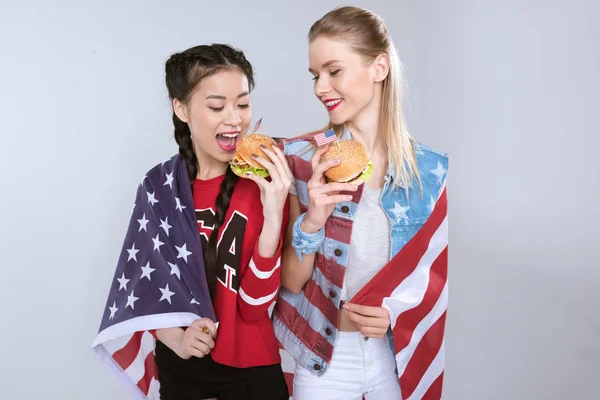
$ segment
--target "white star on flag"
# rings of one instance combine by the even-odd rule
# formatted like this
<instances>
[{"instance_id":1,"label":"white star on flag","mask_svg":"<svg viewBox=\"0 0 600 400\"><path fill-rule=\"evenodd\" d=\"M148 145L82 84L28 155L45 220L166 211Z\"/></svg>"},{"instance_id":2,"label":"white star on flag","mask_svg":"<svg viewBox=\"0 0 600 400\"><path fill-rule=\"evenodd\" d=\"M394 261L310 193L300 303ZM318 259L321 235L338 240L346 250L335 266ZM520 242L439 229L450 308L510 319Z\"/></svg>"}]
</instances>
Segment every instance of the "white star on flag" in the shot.
<instances>
[{"instance_id":1,"label":"white star on flag","mask_svg":"<svg viewBox=\"0 0 600 400\"><path fill-rule=\"evenodd\" d=\"M172 226L168 224L168 217L166 217L164 221L161 219L160 218L161 223L160 226L165 232L168 238L169 234L169 231Z\"/></svg>"},{"instance_id":2,"label":"white star on flag","mask_svg":"<svg viewBox=\"0 0 600 400\"><path fill-rule=\"evenodd\" d=\"M175 197L176 203L176 209L180 211L181 212L187 207L182 205L179 198L177 197Z\"/></svg>"},{"instance_id":3,"label":"white star on flag","mask_svg":"<svg viewBox=\"0 0 600 400\"><path fill-rule=\"evenodd\" d=\"M159 234L157 234L155 238L152 238L152 240L154 244L154 250L156 250L160 251L160 246L164 245L164 243L160 241L159 236Z\"/></svg>"},{"instance_id":4,"label":"white star on flag","mask_svg":"<svg viewBox=\"0 0 600 400\"><path fill-rule=\"evenodd\" d=\"M109 307L110 313L109 319L113 319L115 314L118 309L116 306L116 302L113 302L113 306L111 307Z\"/></svg>"},{"instance_id":5,"label":"white star on flag","mask_svg":"<svg viewBox=\"0 0 600 400\"><path fill-rule=\"evenodd\" d=\"M134 304L139 298L134 296L134 291L132 291L132 292L128 297L126 307L126 309L129 305L133 310L134 308Z\"/></svg>"},{"instance_id":6,"label":"white star on flag","mask_svg":"<svg viewBox=\"0 0 600 400\"><path fill-rule=\"evenodd\" d=\"M138 261L137 260L136 254L140 251L139 249L135 249L135 243L133 243L132 248L126 250L129 254L128 259L129 262L132 258L134 261Z\"/></svg>"},{"instance_id":7,"label":"white star on flag","mask_svg":"<svg viewBox=\"0 0 600 400\"><path fill-rule=\"evenodd\" d=\"M165 181L164 185L169 185L170 188L172 188L172 183L174 178L173 177L173 172L172 172L168 174L165 174L166 178L166 183Z\"/></svg>"},{"instance_id":8,"label":"white star on flag","mask_svg":"<svg viewBox=\"0 0 600 400\"><path fill-rule=\"evenodd\" d=\"M178 253L177 258L184 258L184 259L187 264L187 257L192 254L191 252L187 250L187 245L185 242L182 247L177 246L175 245L176 250L177 248Z\"/></svg>"},{"instance_id":9,"label":"white star on flag","mask_svg":"<svg viewBox=\"0 0 600 400\"><path fill-rule=\"evenodd\" d=\"M148 202L150 203L154 206L158 201L155 197L155 192L148 192L147 190Z\"/></svg>"},{"instance_id":10,"label":"white star on flag","mask_svg":"<svg viewBox=\"0 0 600 400\"><path fill-rule=\"evenodd\" d=\"M399 221L404 219L408 219L406 213L410 208L410 206L402 207L399 203L395 201L394 204L394 208L389 211L395 216L396 221Z\"/></svg>"},{"instance_id":11,"label":"white star on flag","mask_svg":"<svg viewBox=\"0 0 600 400\"><path fill-rule=\"evenodd\" d=\"M172 275L176 275L181 280L180 271L179 267L175 264L168 262L167 262L171 268L171 272L169 273Z\"/></svg>"},{"instance_id":12,"label":"white star on flag","mask_svg":"<svg viewBox=\"0 0 600 400\"><path fill-rule=\"evenodd\" d=\"M445 174L446 174L447 170L445 169L444 168L438 160L436 169L429 171L433 174L438 178L438 182L441 183Z\"/></svg>"},{"instance_id":13,"label":"white star on flag","mask_svg":"<svg viewBox=\"0 0 600 400\"><path fill-rule=\"evenodd\" d=\"M140 232L142 229L147 232L147 223L150 221L146 219L145 213L144 212L142 219L139 219L137 220L140 225L139 230Z\"/></svg>"},{"instance_id":14,"label":"white star on flag","mask_svg":"<svg viewBox=\"0 0 600 400\"><path fill-rule=\"evenodd\" d=\"M167 283L165 288L159 288L162 293L162 295L159 301L162 301L166 299L169 303L170 305L171 303L171 297L175 294L169 290L169 286L168 283Z\"/></svg>"},{"instance_id":15,"label":"white star on flag","mask_svg":"<svg viewBox=\"0 0 600 400\"><path fill-rule=\"evenodd\" d=\"M144 278L145 277L147 277L148 280L151 280L151 273L156 270L155 269L150 267L150 262L148 261L146 265L141 267L142 271L142 276L141 274L140 280Z\"/></svg>"},{"instance_id":16,"label":"white star on flag","mask_svg":"<svg viewBox=\"0 0 600 400\"><path fill-rule=\"evenodd\" d=\"M127 283L131 280L126 278L124 273L123 271L121 278L117 278L117 282L118 281L120 285L118 290L125 289L123 290L127 291Z\"/></svg>"}]
</instances>

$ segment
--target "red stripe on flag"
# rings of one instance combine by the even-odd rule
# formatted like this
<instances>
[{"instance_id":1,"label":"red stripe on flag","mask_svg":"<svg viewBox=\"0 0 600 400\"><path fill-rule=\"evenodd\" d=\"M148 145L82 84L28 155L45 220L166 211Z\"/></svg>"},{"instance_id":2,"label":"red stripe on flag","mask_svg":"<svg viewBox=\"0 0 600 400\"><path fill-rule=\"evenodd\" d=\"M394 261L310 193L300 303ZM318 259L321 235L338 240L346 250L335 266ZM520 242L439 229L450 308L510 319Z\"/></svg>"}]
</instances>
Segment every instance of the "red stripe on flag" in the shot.
<instances>
[{"instance_id":1,"label":"red stripe on flag","mask_svg":"<svg viewBox=\"0 0 600 400\"><path fill-rule=\"evenodd\" d=\"M136 332L132 334L130 339L126 345L112 354L112 356L116 363L124 370L125 370L130 366L137 356L140 348L141 340L143 332Z\"/></svg>"},{"instance_id":2,"label":"red stripe on flag","mask_svg":"<svg viewBox=\"0 0 600 400\"><path fill-rule=\"evenodd\" d=\"M413 273L424 254L429 246L432 237L443 221L446 216L446 190L444 190L433 211L428 219L418 232L414 236L383 269L360 290L349 302L369 306L380 307L382 303L382 299L389 296L400 284L406 278Z\"/></svg>"},{"instance_id":3,"label":"red stripe on flag","mask_svg":"<svg viewBox=\"0 0 600 400\"><path fill-rule=\"evenodd\" d=\"M406 369L400 380L400 386L406 398L410 397L414 391L439 351L443 342L444 336L444 331L446 316L446 311L442 316L435 322L423 337L417 346L414 353L409 361Z\"/></svg>"},{"instance_id":4,"label":"red stripe on flag","mask_svg":"<svg viewBox=\"0 0 600 400\"><path fill-rule=\"evenodd\" d=\"M288 387L288 392L290 396L293 396L293 385L294 375L295 374L291 373L284 372L284 376L286 383Z\"/></svg>"},{"instance_id":5,"label":"red stripe on flag","mask_svg":"<svg viewBox=\"0 0 600 400\"><path fill-rule=\"evenodd\" d=\"M419 305L400 314L396 320L395 327L393 333L395 352L397 353L404 349L410 342L414 330L417 326L430 312L434 307L442 292L447 279L447 268L448 248L446 247L440 255L434 262L430 270L428 286L421 302Z\"/></svg>"},{"instance_id":6,"label":"red stripe on flag","mask_svg":"<svg viewBox=\"0 0 600 400\"><path fill-rule=\"evenodd\" d=\"M276 305L277 315L280 320L296 333L300 332L298 328L300 325L302 330L299 335L300 339L307 347L311 349L319 356L329 362L330 358L333 353L333 346L318 332L312 329L307 321L303 319L294 307L282 298L279 298Z\"/></svg>"},{"instance_id":7,"label":"red stripe on flag","mask_svg":"<svg viewBox=\"0 0 600 400\"><path fill-rule=\"evenodd\" d=\"M422 399L423 400L439 400L442 398L443 380L444 372L442 372L438 377L432 384L424 395Z\"/></svg>"},{"instance_id":8,"label":"red stripe on flag","mask_svg":"<svg viewBox=\"0 0 600 400\"><path fill-rule=\"evenodd\" d=\"M352 221L348 220L340 219L333 219L328 219L325 227L326 235L329 238L342 243L349 244L350 242L352 230ZM358 202L359 200L355 201Z\"/></svg>"},{"instance_id":9,"label":"red stripe on flag","mask_svg":"<svg viewBox=\"0 0 600 400\"><path fill-rule=\"evenodd\" d=\"M137 385L142 392L147 395L149 390L152 378L158 379L157 374L157 370L155 362L155 357L153 352L150 352L147 356L144 363L144 376L138 381Z\"/></svg>"},{"instance_id":10,"label":"red stripe on flag","mask_svg":"<svg viewBox=\"0 0 600 400\"><path fill-rule=\"evenodd\" d=\"M293 166L294 176L295 179L307 183L312 176L312 168L311 163L298 156L294 156L288 163L292 162Z\"/></svg>"},{"instance_id":11,"label":"red stripe on flag","mask_svg":"<svg viewBox=\"0 0 600 400\"><path fill-rule=\"evenodd\" d=\"M323 275L334 285L338 287L342 287L345 272L345 268L339 264L334 260L328 259L318 252L315 256L315 268L318 268Z\"/></svg>"}]
</instances>

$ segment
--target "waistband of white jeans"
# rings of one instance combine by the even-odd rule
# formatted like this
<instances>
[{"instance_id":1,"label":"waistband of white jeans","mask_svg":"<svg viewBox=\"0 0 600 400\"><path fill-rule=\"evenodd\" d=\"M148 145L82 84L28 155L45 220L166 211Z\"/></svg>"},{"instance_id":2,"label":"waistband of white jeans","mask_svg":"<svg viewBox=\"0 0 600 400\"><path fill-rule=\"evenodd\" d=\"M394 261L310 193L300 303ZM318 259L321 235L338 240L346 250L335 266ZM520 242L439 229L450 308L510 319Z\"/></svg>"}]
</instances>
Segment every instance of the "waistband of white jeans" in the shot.
<instances>
[{"instance_id":1,"label":"waistband of white jeans","mask_svg":"<svg viewBox=\"0 0 600 400\"><path fill-rule=\"evenodd\" d=\"M338 331L336 335L337 335L338 338L343 339L348 339L361 338L363 337L361 333L358 331L354 332L342 331Z\"/></svg>"}]
</instances>

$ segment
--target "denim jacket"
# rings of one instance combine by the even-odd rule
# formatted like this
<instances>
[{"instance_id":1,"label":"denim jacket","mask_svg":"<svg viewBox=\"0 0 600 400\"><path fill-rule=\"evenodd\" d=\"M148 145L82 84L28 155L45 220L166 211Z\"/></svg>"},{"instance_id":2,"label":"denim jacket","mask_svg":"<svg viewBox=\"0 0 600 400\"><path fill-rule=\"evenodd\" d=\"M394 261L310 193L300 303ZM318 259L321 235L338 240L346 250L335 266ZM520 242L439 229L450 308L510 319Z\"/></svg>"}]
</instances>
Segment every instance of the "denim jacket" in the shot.
<instances>
[{"instance_id":1,"label":"denim jacket","mask_svg":"<svg viewBox=\"0 0 600 400\"><path fill-rule=\"evenodd\" d=\"M300 365L318 375L324 374L331 360L337 331L337 321L341 290L347 265L347 257L352 230L352 225L362 191L361 185L351 201L338 203L324 228L326 236L315 256L315 265L310 279L298 295L282 288L274 311L273 320L275 333L282 346ZM390 165L385 176L385 182L380 199L382 207L390 220L390 260L394 257L422 226L428 218L439 195L445 184L448 165L448 155L415 142L416 159L422 185L422 192L416 184L408 189L404 186L396 187L392 185L394 178L394 167ZM312 135L282 139L285 154L295 179L291 193L299 198L302 213L308 208L308 192L307 183L312 173L310 161L315 151ZM352 136L347 129L339 140L349 140ZM388 332L388 338L393 349L392 336Z\"/></svg>"}]
</instances>

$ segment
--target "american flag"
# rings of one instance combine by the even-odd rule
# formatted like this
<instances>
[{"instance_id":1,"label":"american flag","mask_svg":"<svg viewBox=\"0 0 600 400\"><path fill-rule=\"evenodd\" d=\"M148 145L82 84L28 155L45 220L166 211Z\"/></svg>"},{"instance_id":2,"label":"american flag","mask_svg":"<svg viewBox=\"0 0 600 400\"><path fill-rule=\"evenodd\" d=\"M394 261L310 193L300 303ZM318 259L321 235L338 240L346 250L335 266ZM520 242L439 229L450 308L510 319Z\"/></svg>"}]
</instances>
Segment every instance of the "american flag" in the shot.
<instances>
[{"instance_id":1,"label":"american flag","mask_svg":"<svg viewBox=\"0 0 600 400\"><path fill-rule=\"evenodd\" d=\"M445 364L445 327L448 298L448 239L447 196L445 183L431 213L426 222L413 237L389 263L350 300L351 303L387 308L390 316L392 333L394 340L394 351L401 391L403 400L440 400L442 393L442 387Z\"/></svg>"},{"instance_id":2,"label":"american flag","mask_svg":"<svg viewBox=\"0 0 600 400\"><path fill-rule=\"evenodd\" d=\"M422 227L394 258L349 301L351 303L386 308L390 316L392 333L394 340L394 352L402 396L402 400L441 400L445 362L444 339L448 291L447 281L448 265L448 242L447 197L445 183L430 215ZM293 396L293 381L295 362L292 356L281 348L282 366L290 392Z\"/></svg>"},{"instance_id":3,"label":"american flag","mask_svg":"<svg viewBox=\"0 0 600 400\"><path fill-rule=\"evenodd\" d=\"M325 145L336 140L338 138L337 137L333 129L329 129L329 130L322 132L319 133L314 136L314 138L318 147L324 146Z\"/></svg>"},{"instance_id":4,"label":"american flag","mask_svg":"<svg viewBox=\"0 0 600 400\"><path fill-rule=\"evenodd\" d=\"M150 330L172 327L188 326L195 320L205 316L217 323L207 286L201 244L187 171L182 158L178 155L153 168L144 178L138 188L133 211L109 292L98 333L92 345L93 349L129 390L135 399L159 399L159 386L154 358L155 339Z\"/></svg>"}]
</instances>

